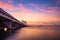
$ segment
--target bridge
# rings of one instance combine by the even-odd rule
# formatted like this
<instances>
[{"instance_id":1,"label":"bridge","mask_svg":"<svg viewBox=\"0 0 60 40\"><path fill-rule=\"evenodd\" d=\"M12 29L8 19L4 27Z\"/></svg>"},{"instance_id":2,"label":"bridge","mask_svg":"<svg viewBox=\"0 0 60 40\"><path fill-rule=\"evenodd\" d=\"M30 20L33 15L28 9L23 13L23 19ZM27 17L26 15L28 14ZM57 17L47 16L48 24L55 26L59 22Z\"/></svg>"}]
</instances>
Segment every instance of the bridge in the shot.
<instances>
[{"instance_id":1,"label":"bridge","mask_svg":"<svg viewBox=\"0 0 60 40\"><path fill-rule=\"evenodd\" d=\"M12 29L12 30L17 28L22 28L22 27L25 27L27 25L21 22L15 18L12 15L8 14L7 12L0 8L0 29L3 29L6 30L7 27L8 29ZM5 28L5 29L4 28Z\"/></svg>"}]
</instances>

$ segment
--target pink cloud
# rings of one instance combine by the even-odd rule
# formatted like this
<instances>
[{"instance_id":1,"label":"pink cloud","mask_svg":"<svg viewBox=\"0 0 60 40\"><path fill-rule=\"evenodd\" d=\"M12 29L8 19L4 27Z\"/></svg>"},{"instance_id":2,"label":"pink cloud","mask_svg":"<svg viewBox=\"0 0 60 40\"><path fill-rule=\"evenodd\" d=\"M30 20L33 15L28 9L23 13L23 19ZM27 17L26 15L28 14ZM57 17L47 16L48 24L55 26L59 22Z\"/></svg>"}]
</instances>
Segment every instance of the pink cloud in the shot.
<instances>
[{"instance_id":1,"label":"pink cloud","mask_svg":"<svg viewBox=\"0 0 60 40\"><path fill-rule=\"evenodd\" d=\"M60 12L59 9L60 11L60 8L58 7L49 7L48 10L49 11L56 13L57 12Z\"/></svg>"},{"instance_id":2,"label":"pink cloud","mask_svg":"<svg viewBox=\"0 0 60 40\"><path fill-rule=\"evenodd\" d=\"M37 7L37 5L32 3L30 5L34 7Z\"/></svg>"},{"instance_id":3,"label":"pink cloud","mask_svg":"<svg viewBox=\"0 0 60 40\"><path fill-rule=\"evenodd\" d=\"M5 3L0 2L0 8L4 8L12 10L15 8L13 5Z\"/></svg>"},{"instance_id":4,"label":"pink cloud","mask_svg":"<svg viewBox=\"0 0 60 40\"><path fill-rule=\"evenodd\" d=\"M40 8L36 9L38 10L49 14L54 15L57 17L60 17L60 8L56 7L49 7L48 9Z\"/></svg>"},{"instance_id":5,"label":"pink cloud","mask_svg":"<svg viewBox=\"0 0 60 40\"><path fill-rule=\"evenodd\" d=\"M20 12L20 10L24 12L29 12L32 11L28 8L24 6L26 5L22 4L19 4L18 7L14 7L14 5L1 2L0 3L0 8L3 8L11 10L19 10Z\"/></svg>"},{"instance_id":6,"label":"pink cloud","mask_svg":"<svg viewBox=\"0 0 60 40\"><path fill-rule=\"evenodd\" d=\"M7 0L8 3L13 3L13 0Z\"/></svg>"},{"instance_id":7,"label":"pink cloud","mask_svg":"<svg viewBox=\"0 0 60 40\"><path fill-rule=\"evenodd\" d=\"M36 8L36 10L37 10L48 13L60 13L60 8L58 7L48 7L47 9L43 7L39 6L38 6L35 4L29 4L32 6Z\"/></svg>"},{"instance_id":8,"label":"pink cloud","mask_svg":"<svg viewBox=\"0 0 60 40\"><path fill-rule=\"evenodd\" d=\"M29 12L30 10L30 9L25 7L25 5L21 4L19 4L19 9L25 12Z\"/></svg>"},{"instance_id":9,"label":"pink cloud","mask_svg":"<svg viewBox=\"0 0 60 40\"><path fill-rule=\"evenodd\" d=\"M14 1L15 0L0 0L0 2L12 4Z\"/></svg>"}]
</instances>

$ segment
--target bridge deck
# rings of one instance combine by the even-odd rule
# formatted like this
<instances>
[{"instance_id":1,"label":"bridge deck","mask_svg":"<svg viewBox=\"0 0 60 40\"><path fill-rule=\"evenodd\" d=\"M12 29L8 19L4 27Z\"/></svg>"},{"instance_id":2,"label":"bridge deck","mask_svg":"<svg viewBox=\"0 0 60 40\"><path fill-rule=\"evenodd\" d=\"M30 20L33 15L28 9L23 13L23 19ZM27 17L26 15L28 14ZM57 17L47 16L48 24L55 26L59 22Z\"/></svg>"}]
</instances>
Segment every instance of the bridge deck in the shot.
<instances>
[{"instance_id":1,"label":"bridge deck","mask_svg":"<svg viewBox=\"0 0 60 40\"><path fill-rule=\"evenodd\" d=\"M11 15L7 13L7 12L0 8L0 16L10 20L14 22L21 23L23 22L21 22L15 18Z\"/></svg>"}]
</instances>

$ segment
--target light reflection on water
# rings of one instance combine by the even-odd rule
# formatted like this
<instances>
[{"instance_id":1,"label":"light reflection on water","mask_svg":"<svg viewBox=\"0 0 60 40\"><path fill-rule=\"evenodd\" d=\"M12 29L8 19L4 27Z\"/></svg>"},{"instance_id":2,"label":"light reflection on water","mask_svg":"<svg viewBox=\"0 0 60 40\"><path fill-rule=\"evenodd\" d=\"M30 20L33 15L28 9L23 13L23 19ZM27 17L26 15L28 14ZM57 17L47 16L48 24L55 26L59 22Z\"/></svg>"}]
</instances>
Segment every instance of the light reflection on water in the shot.
<instances>
[{"instance_id":1,"label":"light reflection on water","mask_svg":"<svg viewBox=\"0 0 60 40\"><path fill-rule=\"evenodd\" d=\"M56 40L59 40L60 34L59 30L60 31L60 30L55 29L53 28L45 28L41 27L43 28L37 27L27 27L23 28L19 29L21 30L16 31L16 33L12 36L6 39L7 40L54 40L52 39Z\"/></svg>"}]
</instances>

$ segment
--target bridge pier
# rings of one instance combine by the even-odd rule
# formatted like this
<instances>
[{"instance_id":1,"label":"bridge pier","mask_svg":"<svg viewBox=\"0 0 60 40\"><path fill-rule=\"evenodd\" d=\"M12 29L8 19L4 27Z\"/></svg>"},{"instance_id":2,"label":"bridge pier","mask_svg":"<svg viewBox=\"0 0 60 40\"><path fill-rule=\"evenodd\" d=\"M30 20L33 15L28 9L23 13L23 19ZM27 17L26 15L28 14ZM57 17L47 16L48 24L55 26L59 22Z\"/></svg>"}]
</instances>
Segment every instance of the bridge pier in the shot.
<instances>
[{"instance_id":1,"label":"bridge pier","mask_svg":"<svg viewBox=\"0 0 60 40\"><path fill-rule=\"evenodd\" d=\"M10 21L8 25L8 27L12 28L12 22Z\"/></svg>"},{"instance_id":2,"label":"bridge pier","mask_svg":"<svg viewBox=\"0 0 60 40\"><path fill-rule=\"evenodd\" d=\"M12 21L2 21L2 23L6 25L7 28L12 28Z\"/></svg>"}]
</instances>

